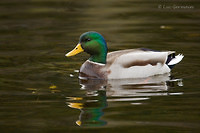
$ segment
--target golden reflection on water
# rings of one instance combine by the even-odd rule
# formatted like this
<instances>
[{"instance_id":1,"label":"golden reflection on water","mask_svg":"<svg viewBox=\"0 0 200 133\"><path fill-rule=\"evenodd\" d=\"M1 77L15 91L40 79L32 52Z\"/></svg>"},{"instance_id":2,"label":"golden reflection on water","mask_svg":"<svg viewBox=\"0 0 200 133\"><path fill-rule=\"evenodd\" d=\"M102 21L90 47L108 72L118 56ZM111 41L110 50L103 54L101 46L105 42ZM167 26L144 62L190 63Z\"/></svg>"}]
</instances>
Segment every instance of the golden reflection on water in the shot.
<instances>
[{"instance_id":1,"label":"golden reflection on water","mask_svg":"<svg viewBox=\"0 0 200 133\"><path fill-rule=\"evenodd\" d=\"M107 108L108 101L109 102L129 102L131 106L144 104L143 100L144 101L149 99L153 96L161 96L176 95L180 95L184 94L182 92L178 92L172 93L168 92L169 87L171 87L175 85L182 85L182 79L170 79L170 74L165 74L167 75L162 75L145 78L139 79L114 80L80 80L80 84L81 86L80 90L85 92L84 96L80 97L66 97L66 104L71 108L80 110L80 113L79 118L75 123L79 126L84 126L91 127L102 126L108 123L104 120L102 120L103 113L103 109Z\"/></svg>"}]
</instances>

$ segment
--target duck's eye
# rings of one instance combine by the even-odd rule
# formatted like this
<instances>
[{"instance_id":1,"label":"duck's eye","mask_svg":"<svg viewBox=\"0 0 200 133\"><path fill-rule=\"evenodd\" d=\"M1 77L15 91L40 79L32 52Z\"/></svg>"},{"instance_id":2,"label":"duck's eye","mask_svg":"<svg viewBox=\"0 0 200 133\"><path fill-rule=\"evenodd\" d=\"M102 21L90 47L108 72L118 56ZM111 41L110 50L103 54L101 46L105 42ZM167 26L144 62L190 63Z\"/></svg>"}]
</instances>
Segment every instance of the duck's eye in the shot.
<instances>
[{"instance_id":1,"label":"duck's eye","mask_svg":"<svg viewBox=\"0 0 200 133\"><path fill-rule=\"evenodd\" d=\"M92 41L90 40L92 39L89 38L85 39L85 42Z\"/></svg>"}]
</instances>

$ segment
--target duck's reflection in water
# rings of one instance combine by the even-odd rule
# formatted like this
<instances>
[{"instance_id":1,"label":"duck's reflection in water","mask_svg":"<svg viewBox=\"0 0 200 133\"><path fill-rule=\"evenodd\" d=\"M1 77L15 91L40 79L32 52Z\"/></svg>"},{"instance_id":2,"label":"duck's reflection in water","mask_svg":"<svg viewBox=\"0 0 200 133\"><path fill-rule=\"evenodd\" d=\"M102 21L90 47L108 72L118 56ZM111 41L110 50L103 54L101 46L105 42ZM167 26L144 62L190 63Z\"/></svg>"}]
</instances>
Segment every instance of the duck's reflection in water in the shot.
<instances>
[{"instance_id":1,"label":"duck's reflection in water","mask_svg":"<svg viewBox=\"0 0 200 133\"><path fill-rule=\"evenodd\" d=\"M81 97L67 97L67 102L68 106L72 108L79 109L81 112L79 116L79 120L76 121L76 124L80 126L102 126L106 124L106 121L100 119L103 115L103 109L107 107L107 102L125 101L129 101L131 105L139 105L143 103L141 102L148 99L152 96L175 95L181 95L182 93L183 92L179 92L171 93L168 91L169 87L172 87L177 84L180 86L182 85L182 80L180 79L170 79L170 77L167 73L166 75L162 75L151 77L140 79L117 80L80 80L80 85L83 86L79 89L85 91L85 95Z\"/></svg>"},{"instance_id":2,"label":"duck's reflection in water","mask_svg":"<svg viewBox=\"0 0 200 133\"><path fill-rule=\"evenodd\" d=\"M86 94L84 96L80 97L67 97L67 102L69 107L79 109L81 112L79 116L79 120L76 121L76 124L80 126L102 126L106 124L106 121L102 120L101 121L101 116L103 116L103 112L102 110L107 107L107 103L105 85L106 85L104 80L80 80L80 84L82 85L81 90L86 90Z\"/></svg>"}]
</instances>

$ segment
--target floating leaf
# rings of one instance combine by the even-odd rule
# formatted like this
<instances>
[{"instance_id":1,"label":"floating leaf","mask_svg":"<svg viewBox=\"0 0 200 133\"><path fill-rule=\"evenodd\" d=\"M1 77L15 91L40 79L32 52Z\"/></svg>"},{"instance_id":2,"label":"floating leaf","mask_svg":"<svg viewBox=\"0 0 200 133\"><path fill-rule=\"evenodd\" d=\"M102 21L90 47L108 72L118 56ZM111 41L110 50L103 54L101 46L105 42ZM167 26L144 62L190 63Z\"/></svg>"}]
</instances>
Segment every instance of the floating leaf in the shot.
<instances>
[{"instance_id":1,"label":"floating leaf","mask_svg":"<svg viewBox=\"0 0 200 133\"><path fill-rule=\"evenodd\" d=\"M58 87L54 85L52 85L48 88L51 89L56 89Z\"/></svg>"}]
</instances>

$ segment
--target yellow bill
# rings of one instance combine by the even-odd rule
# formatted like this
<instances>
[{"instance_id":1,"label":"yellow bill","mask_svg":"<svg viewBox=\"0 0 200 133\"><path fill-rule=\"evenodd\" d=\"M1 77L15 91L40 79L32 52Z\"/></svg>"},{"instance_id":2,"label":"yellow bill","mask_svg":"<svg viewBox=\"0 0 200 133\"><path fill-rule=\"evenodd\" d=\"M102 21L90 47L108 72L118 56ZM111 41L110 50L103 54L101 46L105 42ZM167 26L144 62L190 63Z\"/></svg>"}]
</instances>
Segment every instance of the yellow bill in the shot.
<instances>
[{"instance_id":1,"label":"yellow bill","mask_svg":"<svg viewBox=\"0 0 200 133\"><path fill-rule=\"evenodd\" d=\"M82 48L80 43L78 44L77 45L72 51L71 51L64 56L68 56L67 57L73 56L79 53L84 51Z\"/></svg>"}]
</instances>

